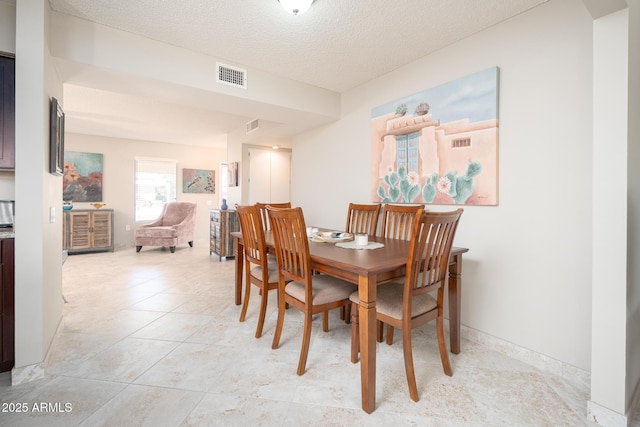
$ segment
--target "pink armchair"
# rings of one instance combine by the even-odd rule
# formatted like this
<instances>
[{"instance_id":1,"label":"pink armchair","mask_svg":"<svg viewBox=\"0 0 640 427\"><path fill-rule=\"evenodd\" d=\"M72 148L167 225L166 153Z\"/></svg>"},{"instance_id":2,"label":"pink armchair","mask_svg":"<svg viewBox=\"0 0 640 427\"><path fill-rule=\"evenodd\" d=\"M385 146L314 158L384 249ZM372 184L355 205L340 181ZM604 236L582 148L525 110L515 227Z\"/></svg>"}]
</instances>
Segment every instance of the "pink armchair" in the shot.
<instances>
[{"instance_id":1,"label":"pink armchair","mask_svg":"<svg viewBox=\"0 0 640 427\"><path fill-rule=\"evenodd\" d=\"M171 253L175 253L175 249L178 244L187 243L192 247L193 243L197 204L186 202L171 202L164 205L162 213L158 219L151 223L143 225L135 230L135 238L136 252L139 252L143 246L161 246L170 248Z\"/></svg>"}]
</instances>

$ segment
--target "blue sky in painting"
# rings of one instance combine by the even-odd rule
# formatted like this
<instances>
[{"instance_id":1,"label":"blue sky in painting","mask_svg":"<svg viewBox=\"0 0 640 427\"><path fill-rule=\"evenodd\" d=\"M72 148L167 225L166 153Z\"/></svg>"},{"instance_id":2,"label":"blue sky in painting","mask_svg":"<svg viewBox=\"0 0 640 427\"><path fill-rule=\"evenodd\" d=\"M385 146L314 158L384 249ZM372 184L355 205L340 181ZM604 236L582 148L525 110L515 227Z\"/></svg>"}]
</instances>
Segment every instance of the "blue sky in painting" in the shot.
<instances>
[{"instance_id":1,"label":"blue sky in painting","mask_svg":"<svg viewBox=\"0 0 640 427\"><path fill-rule=\"evenodd\" d=\"M463 119L468 119L472 122L498 118L498 67L487 69L397 100L386 103L372 109L372 118L394 112L399 105L407 104L407 114L414 115L418 104L425 102L430 105L430 112L433 118L438 120L442 123Z\"/></svg>"},{"instance_id":2,"label":"blue sky in painting","mask_svg":"<svg viewBox=\"0 0 640 427\"><path fill-rule=\"evenodd\" d=\"M103 154L99 153L89 153L79 152L65 151L64 158L64 162L73 163L77 171L83 176L88 176L92 172L102 172L103 164Z\"/></svg>"}]
</instances>

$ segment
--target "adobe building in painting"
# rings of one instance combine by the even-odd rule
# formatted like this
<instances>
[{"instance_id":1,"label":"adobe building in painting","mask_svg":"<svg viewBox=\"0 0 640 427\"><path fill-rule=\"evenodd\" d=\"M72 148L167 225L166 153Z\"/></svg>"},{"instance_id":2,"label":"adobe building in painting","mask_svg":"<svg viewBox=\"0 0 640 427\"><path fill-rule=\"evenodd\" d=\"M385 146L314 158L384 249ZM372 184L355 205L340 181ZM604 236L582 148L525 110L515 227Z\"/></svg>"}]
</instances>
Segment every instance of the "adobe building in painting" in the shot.
<instances>
[{"instance_id":1,"label":"adobe building in painting","mask_svg":"<svg viewBox=\"0 0 640 427\"><path fill-rule=\"evenodd\" d=\"M379 107L372 114L372 201L390 203L418 203L476 205L496 205L498 201L497 193L498 163L497 72L496 67ZM444 121L438 117L438 113L450 120Z\"/></svg>"}]
</instances>

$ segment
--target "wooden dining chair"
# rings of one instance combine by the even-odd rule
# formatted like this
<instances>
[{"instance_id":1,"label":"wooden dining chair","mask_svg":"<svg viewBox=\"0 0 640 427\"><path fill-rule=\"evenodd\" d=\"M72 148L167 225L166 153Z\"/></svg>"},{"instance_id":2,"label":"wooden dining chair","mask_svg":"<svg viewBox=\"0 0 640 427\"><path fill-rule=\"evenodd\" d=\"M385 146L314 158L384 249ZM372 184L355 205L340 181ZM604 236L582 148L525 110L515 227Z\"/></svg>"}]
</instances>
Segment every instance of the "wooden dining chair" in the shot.
<instances>
[{"instance_id":1,"label":"wooden dining chair","mask_svg":"<svg viewBox=\"0 0 640 427\"><path fill-rule=\"evenodd\" d=\"M254 204L258 209L260 213L264 230L266 231L271 229L270 225L267 211L266 207L270 205L276 208L291 208L291 202L275 203L262 203L258 202Z\"/></svg>"},{"instance_id":2,"label":"wooden dining chair","mask_svg":"<svg viewBox=\"0 0 640 427\"><path fill-rule=\"evenodd\" d=\"M343 307L349 304L349 295L357 289L355 285L327 275L319 274L313 274L309 249L309 245L302 208L274 208L270 206L267 208L272 228L279 272L279 286L278 295L279 299L277 324L272 345L273 350L278 348L283 326L286 303L303 312L304 316L303 336L297 374L302 375L305 371L310 341L313 315L322 313L322 323L324 332L328 332L328 313L331 309Z\"/></svg>"},{"instance_id":3,"label":"wooden dining chair","mask_svg":"<svg viewBox=\"0 0 640 427\"><path fill-rule=\"evenodd\" d=\"M376 236L381 204L359 204L349 203L348 212L345 230L346 232L354 234L365 233L371 236Z\"/></svg>"},{"instance_id":4,"label":"wooden dining chair","mask_svg":"<svg viewBox=\"0 0 640 427\"><path fill-rule=\"evenodd\" d=\"M411 235L404 283L392 283L377 287L376 319L402 330L404 360L407 380L411 399L415 401L419 400L415 376L411 330L436 318L437 341L444 373L449 376L453 375L446 346L444 328L444 294L450 255L457 226L463 209L450 212L417 212ZM357 304L359 304L358 292L354 292L350 297L352 304L352 343L351 360L355 364L359 351L359 332ZM437 291L436 298L428 293Z\"/></svg>"},{"instance_id":5,"label":"wooden dining chair","mask_svg":"<svg viewBox=\"0 0 640 427\"><path fill-rule=\"evenodd\" d=\"M404 204L400 205L389 204L385 204L382 210L381 234L383 237L396 239L409 240L413 229L413 222L416 217L415 213L424 208L423 205L408 205ZM389 346L393 341L393 326L387 324L387 337L386 341ZM383 342L383 324L379 320L378 325L377 342Z\"/></svg>"},{"instance_id":6,"label":"wooden dining chair","mask_svg":"<svg viewBox=\"0 0 640 427\"><path fill-rule=\"evenodd\" d=\"M259 339L262 335L267 306L269 290L278 289L279 278L276 258L268 254L265 240L262 220L259 210L255 205L243 206L235 205L240 224L244 249L246 286L242 310L239 321L244 323L249 303L251 287L255 285L260 289L261 303L255 337Z\"/></svg>"},{"instance_id":7,"label":"wooden dining chair","mask_svg":"<svg viewBox=\"0 0 640 427\"><path fill-rule=\"evenodd\" d=\"M381 206L380 204L359 204L349 203L348 212L345 230L347 233L358 234L364 233L370 236L376 236ZM348 323L350 322L351 312L350 314L351 306L347 305L341 312L341 319ZM381 336L382 332L380 326L378 336Z\"/></svg>"}]
</instances>

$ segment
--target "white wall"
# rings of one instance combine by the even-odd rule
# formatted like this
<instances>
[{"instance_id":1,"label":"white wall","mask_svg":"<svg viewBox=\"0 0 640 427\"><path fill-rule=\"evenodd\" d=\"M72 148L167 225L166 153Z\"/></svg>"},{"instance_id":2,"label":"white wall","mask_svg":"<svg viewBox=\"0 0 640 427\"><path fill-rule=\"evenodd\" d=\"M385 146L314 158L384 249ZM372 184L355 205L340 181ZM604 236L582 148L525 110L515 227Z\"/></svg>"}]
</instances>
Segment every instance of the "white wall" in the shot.
<instances>
[{"instance_id":1,"label":"white wall","mask_svg":"<svg viewBox=\"0 0 640 427\"><path fill-rule=\"evenodd\" d=\"M62 87L52 67L48 41L50 13L48 0L21 0L16 7L16 151L15 191L16 197L15 235L15 314L16 318L15 355L15 365L11 380L16 383L43 376L42 364L62 315L62 282L61 251L62 239L60 215L62 191L61 178L48 173L49 156L49 123L50 97L54 96L61 100ZM49 221L52 208L56 216L56 221Z\"/></svg>"},{"instance_id":2,"label":"white wall","mask_svg":"<svg viewBox=\"0 0 640 427\"><path fill-rule=\"evenodd\" d=\"M336 123L294 138L293 165L293 203L303 207L308 224L343 228L348 202L369 202L370 130L371 108L381 104L492 66L500 67L499 142L499 205L495 207L465 207L455 245L470 247L463 265L462 324L585 370L590 369L591 297L591 181L591 53L592 21L580 1L553 1L444 49L345 94L343 98L343 118ZM433 209L448 210L454 206L438 206Z\"/></svg>"},{"instance_id":3,"label":"white wall","mask_svg":"<svg viewBox=\"0 0 640 427\"><path fill-rule=\"evenodd\" d=\"M640 168L636 165L640 165L640 2L636 1L629 4L629 33L628 37L629 49L629 91L628 95L629 109L628 138L628 181L627 185L629 190L628 213L629 250L628 254L627 333L627 397L627 408L632 408L633 398L640 398L640 349L640 284L640 219Z\"/></svg>"},{"instance_id":4,"label":"white wall","mask_svg":"<svg viewBox=\"0 0 640 427\"><path fill-rule=\"evenodd\" d=\"M592 400L605 407L624 413L626 390L626 336L627 312L614 308L626 306L627 290L627 187L628 69L628 9L598 19L594 23L594 101L593 148L595 161L592 170L594 199L593 204L593 260L592 363ZM606 369L610 365L616 369Z\"/></svg>"},{"instance_id":5,"label":"white wall","mask_svg":"<svg viewBox=\"0 0 640 427\"><path fill-rule=\"evenodd\" d=\"M226 150L222 149L188 146L183 145L109 138L78 134L66 134L65 151L103 153L103 202L107 204L107 208L114 209L114 244L116 248L134 248L134 229L142 223L135 224L135 201L134 192L135 156L175 159L178 163L177 200L198 203L194 248L209 251L209 210L219 208L220 175L219 164L226 160ZM197 169L215 169L216 187L216 194L195 194L182 192L182 168ZM87 203L74 203L74 209L83 208L93 208ZM126 225L132 226L130 231L125 230Z\"/></svg>"}]
</instances>

